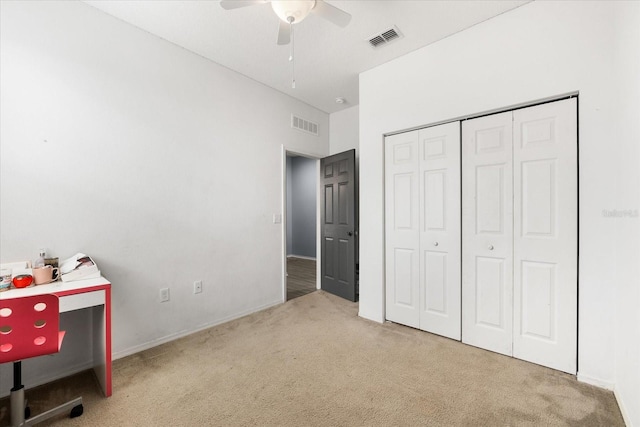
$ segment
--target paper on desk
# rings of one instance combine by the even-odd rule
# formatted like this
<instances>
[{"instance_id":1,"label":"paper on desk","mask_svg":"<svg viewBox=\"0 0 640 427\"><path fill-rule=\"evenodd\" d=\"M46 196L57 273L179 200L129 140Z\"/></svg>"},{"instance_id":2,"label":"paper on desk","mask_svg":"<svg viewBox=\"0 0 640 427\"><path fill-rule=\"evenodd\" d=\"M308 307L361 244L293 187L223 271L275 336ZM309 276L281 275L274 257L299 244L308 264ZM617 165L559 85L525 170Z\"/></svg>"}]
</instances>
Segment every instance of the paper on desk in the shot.
<instances>
[{"instance_id":1,"label":"paper on desk","mask_svg":"<svg viewBox=\"0 0 640 427\"><path fill-rule=\"evenodd\" d=\"M65 260L63 260L60 266L60 270L61 274L66 274L74 270L80 264L81 264L78 260L87 256L88 255L86 255L82 253L77 253L77 254Z\"/></svg>"}]
</instances>

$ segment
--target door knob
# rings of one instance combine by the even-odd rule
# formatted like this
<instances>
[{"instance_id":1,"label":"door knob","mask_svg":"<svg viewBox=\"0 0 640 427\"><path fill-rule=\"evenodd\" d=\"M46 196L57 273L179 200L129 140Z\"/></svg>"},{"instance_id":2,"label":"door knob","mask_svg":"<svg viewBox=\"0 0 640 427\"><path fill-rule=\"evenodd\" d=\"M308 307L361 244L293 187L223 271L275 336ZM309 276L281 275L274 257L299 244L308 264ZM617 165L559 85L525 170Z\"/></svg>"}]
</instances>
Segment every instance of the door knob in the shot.
<instances>
[{"instance_id":1,"label":"door knob","mask_svg":"<svg viewBox=\"0 0 640 427\"><path fill-rule=\"evenodd\" d=\"M489 250L493 250L494 248L494 246L490 244L489 243L488 248Z\"/></svg>"},{"instance_id":2,"label":"door knob","mask_svg":"<svg viewBox=\"0 0 640 427\"><path fill-rule=\"evenodd\" d=\"M438 246L439 244L436 240L434 243L434 246Z\"/></svg>"},{"instance_id":3,"label":"door knob","mask_svg":"<svg viewBox=\"0 0 640 427\"><path fill-rule=\"evenodd\" d=\"M350 231L346 234L348 234L348 236L353 236L353 232Z\"/></svg>"}]
</instances>

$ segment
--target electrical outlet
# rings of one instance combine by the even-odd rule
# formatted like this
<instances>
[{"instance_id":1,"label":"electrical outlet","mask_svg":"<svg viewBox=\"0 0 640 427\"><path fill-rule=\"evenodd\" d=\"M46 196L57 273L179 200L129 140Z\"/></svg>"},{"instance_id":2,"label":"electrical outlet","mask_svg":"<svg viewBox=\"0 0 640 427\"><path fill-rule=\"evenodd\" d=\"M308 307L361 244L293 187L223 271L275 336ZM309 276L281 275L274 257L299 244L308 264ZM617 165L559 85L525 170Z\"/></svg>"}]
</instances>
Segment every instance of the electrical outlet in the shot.
<instances>
[{"instance_id":1,"label":"electrical outlet","mask_svg":"<svg viewBox=\"0 0 640 427\"><path fill-rule=\"evenodd\" d=\"M161 288L160 291L160 302L166 302L170 300L170 297L169 288Z\"/></svg>"},{"instance_id":2,"label":"electrical outlet","mask_svg":"<svg viewBox=\"0 0 640 427\"><path fill-rule=\"evenodd\" d=\"M202 280L197 280L199 281L194 281L193 286L193 293L196 294L201 293L202 291Z\"/></svg>"}]
</instances>

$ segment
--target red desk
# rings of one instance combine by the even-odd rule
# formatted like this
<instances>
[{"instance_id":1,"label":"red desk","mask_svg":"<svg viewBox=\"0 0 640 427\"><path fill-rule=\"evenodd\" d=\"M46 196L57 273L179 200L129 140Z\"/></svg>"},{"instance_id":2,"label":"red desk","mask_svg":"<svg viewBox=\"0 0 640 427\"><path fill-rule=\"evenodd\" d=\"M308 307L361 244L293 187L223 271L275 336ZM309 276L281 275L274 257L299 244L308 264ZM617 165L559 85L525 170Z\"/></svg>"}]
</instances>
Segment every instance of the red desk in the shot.
<instances>
[{"instance_id":1,"label":"red desk","mask_svg":"<svg viewBox=\"0 0 640 427\"><path fill-rule=\"evenodd\" d=\"M7 299L24 296L43 294L54 294L59 297L59 309L60 313L83 309L91 309L93 320L93 358L94 364L93 369L105 396L108 397L112 395L112 358L111 335L111 283L103 277L69 282L56 282L44 285L38 285L20 289L13 289L0 293L0 299Z\"/></svg>"}]
</instances>

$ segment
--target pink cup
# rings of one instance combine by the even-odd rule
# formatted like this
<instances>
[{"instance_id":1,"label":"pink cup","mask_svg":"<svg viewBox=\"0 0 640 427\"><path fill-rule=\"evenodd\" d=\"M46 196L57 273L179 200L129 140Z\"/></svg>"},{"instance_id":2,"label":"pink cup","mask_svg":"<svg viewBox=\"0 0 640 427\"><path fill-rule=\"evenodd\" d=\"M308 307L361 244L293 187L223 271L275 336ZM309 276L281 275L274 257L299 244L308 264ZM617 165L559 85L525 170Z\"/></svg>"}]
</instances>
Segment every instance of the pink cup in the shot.
<instances>
[{"instance_id":1,"label":"pink cup","mask_svg":"<svg viewBox=\"0 0 640 427\"><path fill-rule=\"evenodd\" d=\"M59 269L48 265L47 266L34 268L32 270L32 274L34 278L34 281L36 285L46 284L54 281L58 279L58 273Z\"/></svg>"}]
</instances>

